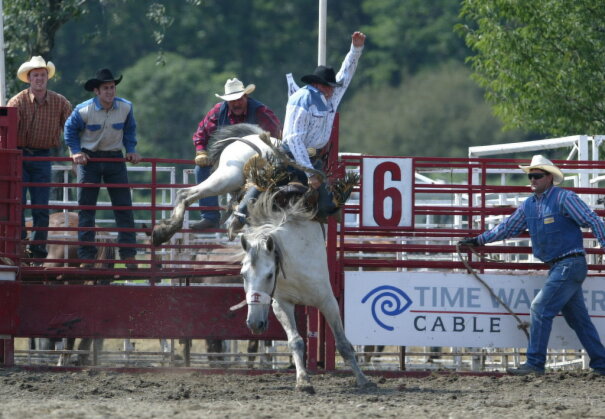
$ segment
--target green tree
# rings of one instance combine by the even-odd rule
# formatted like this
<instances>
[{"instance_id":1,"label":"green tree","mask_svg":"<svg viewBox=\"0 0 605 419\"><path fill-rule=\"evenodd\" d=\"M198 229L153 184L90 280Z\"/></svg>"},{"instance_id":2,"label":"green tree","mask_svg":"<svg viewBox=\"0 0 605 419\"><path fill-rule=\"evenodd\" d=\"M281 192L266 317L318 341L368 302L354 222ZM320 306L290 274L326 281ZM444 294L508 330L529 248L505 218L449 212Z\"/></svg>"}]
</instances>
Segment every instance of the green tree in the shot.
<instances>
[{"instance_id":1,"label":"green tree","mask_svg":"<svg viewBox=\"0 0 605 419\"><path fill-rule=\"evenodd\" d=\"M507 127L520 127L554 135L585 134L599 134L605 132L605 1L579 0L572 2L561 0L535 0L527 3L509 0L463 0L461 15L473 23L469 26L458 26L459 31L464 35L466 42L477 54L469 58L475 72L474 77L486 90L486 97Z\"/></svg>"},{"instance_id":2,"label":"green tree","mask_svg":"<svg viewBox=\"0 0 605 419\"><path fill-rule=\"evenodd\" d=\"M145 157L156 157L186 159L193 159L195 154L192 138L198 124L210 108L219 100L214 95L217 86L222 86L225 80L234 75L227 73L222 73L216 69L214 61L205 59L188 59L173 53L165 53L165 64L156 65L157 54L152 53L125 70L124 80L118 87L118 95L133 102L135 117L137 121L138 151Z\"/></svg>"},{"instance_id":3,"label":"green tree","mask_svg":"<svg viewBox=\"0 0 605 419\"><path fill-rule=\"evenodd\" d=\"M6 66L7 74L15 75L19 65L30 57L38 55L42 56L47 60L52 59L52 54L55 43L55 36L57 32L66 22L83 14L86 10L83 6L86 0L4 0L3 5L3 10ZM17 84L16 78L7 76L6 81L9 92L15 93L21 86Z\"/></svg>"},{"instance_id":4,"label":"green tree","mask_svg":"<svg viewBox=\"0 0 605 419\"><path fill-rule=\"evenodd\" d=\"M112 37L102 29L109 22L118 27L127 29L124 45L130 45L136 51L141 51L141 43L160 52L164 35L173 22L163 2L170 3L175 0L157 0L151 3L126 0L4 0L3 8L6 66L7 74L12 75L16 74L18 66L32 56L41 55L48 61L59 57L57 80L61 86L60 79L66 69L62 67L64 54L62 48L65 44L65 34L78 42L88 41L94 44ZM6 77L7 89L10 96L18 91L22 86L14 77ZM124 10L133 9L132 16L136 16L136 26L124 19ZM68 52L77 64L81 52L79 48L72 48ZM111 48L100 50L94 49L89 50L93 55L96 51L101 57L107 57ZM74 23L85 19L86 23L75 32L70 31ZM187 0L184 4L194 8L200 5L200 0ZM142 27L144 31L137 32Z\"/></svg>"},{"instance_id":5,"label":"green tree","mask_svg":"<svg viewBox=\"0 0 605 419\"><path fill-rule=\"evenodd\" d=\"M386 83L396 86L409 74L414 74L423 69L445 61L454 59L463 62L469 51L462 40L453 32L454 25L462 21L458 17L460 0L363 0L362 7L370 21L362 29L367 33L369 47L365 59L369 63L363 73L375 83L380 84Z\"/></svg>"},{"instance_id":6,"label":"green tree","mask_svg":"<svg viewBox=\"0 0 605 419\"><path fill-rule=\"evenodd\" d=\"M469 78L471 73L462 63L452 62L433 69L428 69L406 80L398 87L366 87L357 92L341 109L340 126L340 150L378 155L458 157L467 157L469 146L493 144L525 140L529 138L528 134L518 130L502 132L502 125L492 114L490 108L483 99L483 90Z\"/></svg>"}]
</instances>

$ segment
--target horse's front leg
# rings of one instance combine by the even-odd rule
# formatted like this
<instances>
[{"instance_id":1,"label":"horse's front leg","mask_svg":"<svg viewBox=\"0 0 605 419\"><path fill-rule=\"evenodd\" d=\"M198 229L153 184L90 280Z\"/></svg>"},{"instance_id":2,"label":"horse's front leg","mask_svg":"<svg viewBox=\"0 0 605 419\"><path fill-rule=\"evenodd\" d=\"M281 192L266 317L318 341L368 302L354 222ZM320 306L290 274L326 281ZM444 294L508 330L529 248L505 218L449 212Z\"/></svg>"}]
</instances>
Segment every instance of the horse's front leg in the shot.
<instances>
[{"instance_id":1,"label":"horse's front leg","mask_svg":"<svg viewBox=\"0 0 605 419\"><path fill-rule=\"evenodd\" d=\"M274 313L286 332L288 339L288 343L289 347L292 352L296 370L296 389L314 395L315 391L311 383L304 364L304 342L296 327L295 314L295 306L290 303L274 299L272 305Z\"/></svg>"},{"instance_id":2,"label":"horse's front leg","mask_svg":"<svg viewBox=\"0 0 605 419\"><path fill-rule=\"evenodd\" d=\"M158 246L167 241L180 229L182 228L186 208L198 199L202 194L201 184L193 187L180 189L176 192L176 203L170 218L166 220L162 220L154 226L152 233L152 242L154 246Z\"/></svg>"},{"instance_id":3,"label":"horse's front leg","mask_svg":"<svg viewBox=\"0 0 605 419\"><path fill-rule=\"evenodd\" d=\"M336 300L333 296L330 296L324 300L324 304L318 308L322 313L332 330L335 338L337 348L345 361L351 368L356 378L357 386L360 387L371 388L376 386L375 384L368 380L359 367L356 359L355 352L353 347L346 337Z\"/></svg>"}]
</instances>

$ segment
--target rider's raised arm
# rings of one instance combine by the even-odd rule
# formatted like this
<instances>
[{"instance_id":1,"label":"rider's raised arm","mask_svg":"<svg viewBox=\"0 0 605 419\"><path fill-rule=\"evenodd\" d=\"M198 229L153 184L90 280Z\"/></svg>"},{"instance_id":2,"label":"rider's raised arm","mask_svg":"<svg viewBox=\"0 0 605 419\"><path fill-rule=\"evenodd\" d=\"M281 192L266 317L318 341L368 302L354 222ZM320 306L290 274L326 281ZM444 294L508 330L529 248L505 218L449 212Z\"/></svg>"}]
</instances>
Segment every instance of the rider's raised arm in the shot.
<instances>
[{"instance_id":1,"label":"rider's raised arm","mask_svg":"<svg viewBox=\"0 0 605 419\"><path fill-rule=\"evenodd\" d=\"M335 87L331 100L335 108L336 108L344 95L354 75L364 47L365 39L365 35L360 32L355 32L352 37L352 41L349 52L346 55L336 76L336 81L343 84L339 87Z\"/></svg>"}]
</instances>

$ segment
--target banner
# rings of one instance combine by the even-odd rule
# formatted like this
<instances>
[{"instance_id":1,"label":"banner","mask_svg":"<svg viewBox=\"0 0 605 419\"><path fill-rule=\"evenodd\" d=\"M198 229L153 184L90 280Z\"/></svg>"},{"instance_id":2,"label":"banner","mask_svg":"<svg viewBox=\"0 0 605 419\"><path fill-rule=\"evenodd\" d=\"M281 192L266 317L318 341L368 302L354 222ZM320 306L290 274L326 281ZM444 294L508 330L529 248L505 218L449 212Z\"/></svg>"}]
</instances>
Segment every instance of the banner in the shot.
<instances>
[{"instance_id":1,"label":"banner","mask_svg":"<svg viewBox=\"0 0 605 419\"><path fill-rule=\"evenodd\" d=\"M345 273L345 332L353 345L438 346L511 348L527 347L527 339L514 317L470 274L439 272L400 272L359 271ZM502 301L524 322L528 322L531 302L544 283L545 276L527 276L486 274L481 277ZM605 278L588 277L584 283L583 290L589 313L601 337L605 337ZM554 320L548 348L559 349L581 349L581 345L572 329L568 326L562 316L558 315Z\"/></svg>"}]
</instances>

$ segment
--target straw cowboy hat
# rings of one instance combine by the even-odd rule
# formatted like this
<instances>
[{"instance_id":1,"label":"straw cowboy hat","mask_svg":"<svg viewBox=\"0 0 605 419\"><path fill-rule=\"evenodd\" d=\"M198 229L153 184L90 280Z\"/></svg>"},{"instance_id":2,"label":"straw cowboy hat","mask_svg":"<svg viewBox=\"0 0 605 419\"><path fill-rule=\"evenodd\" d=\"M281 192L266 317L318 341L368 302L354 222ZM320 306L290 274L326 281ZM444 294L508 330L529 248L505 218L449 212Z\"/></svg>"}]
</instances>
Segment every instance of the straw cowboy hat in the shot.
<instances>
[{"instance_id":1,"label":"straw cowboy hat","mask_svg":"<svg viewBox=\"0 0 605 419\"><path fill-rule=\"evenodd\" d=\"M232 79L228 79L224 86L225 90L224 95L215 94L215 96L222 99L226 101L231 101L236 100L242 97L243 95L252 93L255 89L255 84L250 84L244 88L243 82L236 78Z\"/></svg>"},{"instance_id":2,"label":"straw cowboy hat","mask_svg":"<svg viewBox=\"0 0 605 419\"><path fill-rule=\"evenodd\" d=\"M114 81L117 86L121 82L122 78L121 74L119 78L115 78L110 70L106 68L104 68L97 71L96 77L88 80L84 85L85 90L89 91L93 91L94 89L99 87L102 83Z\"/></svg>"},{"instance_id":3,"label":"straw cowboy hat","mask_svg":"<svg viewBox=\"0 0 605 419\"><path fill-rule=\"evenodd\" d=\"M556 166L548 159L541 155L534 155L531 161L529 166L525 166L521 165L519 166L525 173L529 173L533 169L537 169L545 171L553 175L553 184L557 185L564 181L564 176L560 169Z\"/></svg>"},{"instance_id":4,"label":"straw cowboy hat","mask_svg":"<svg viewBox=\"0 0 605 419\"><path fill-rule=\"evenodd\" d=\"M55 65L50 61L46 62L41 56L33 56L30 60L22 64L19 68L17 74L18 79L26 83L29 83L28 76L29 72L34 69L43 68L47 69L48 75L48 79L51 79L55 74Z\"/></svg>"},{"instance_id":5,"label":"straw cowboy hat","mask_svg":"<svg viewBox=\"0 0 605 419\"><path fill-rule=\"evenodd\" d=\"M318 83L329 86L334 87L338 87L342 86L342 83L336 82L334 69L332 67L328 67L321 65L314 70L313 74L306 75L301 78L301 82L309 84L314 83Z\"/></svg>"}]
</instances>

